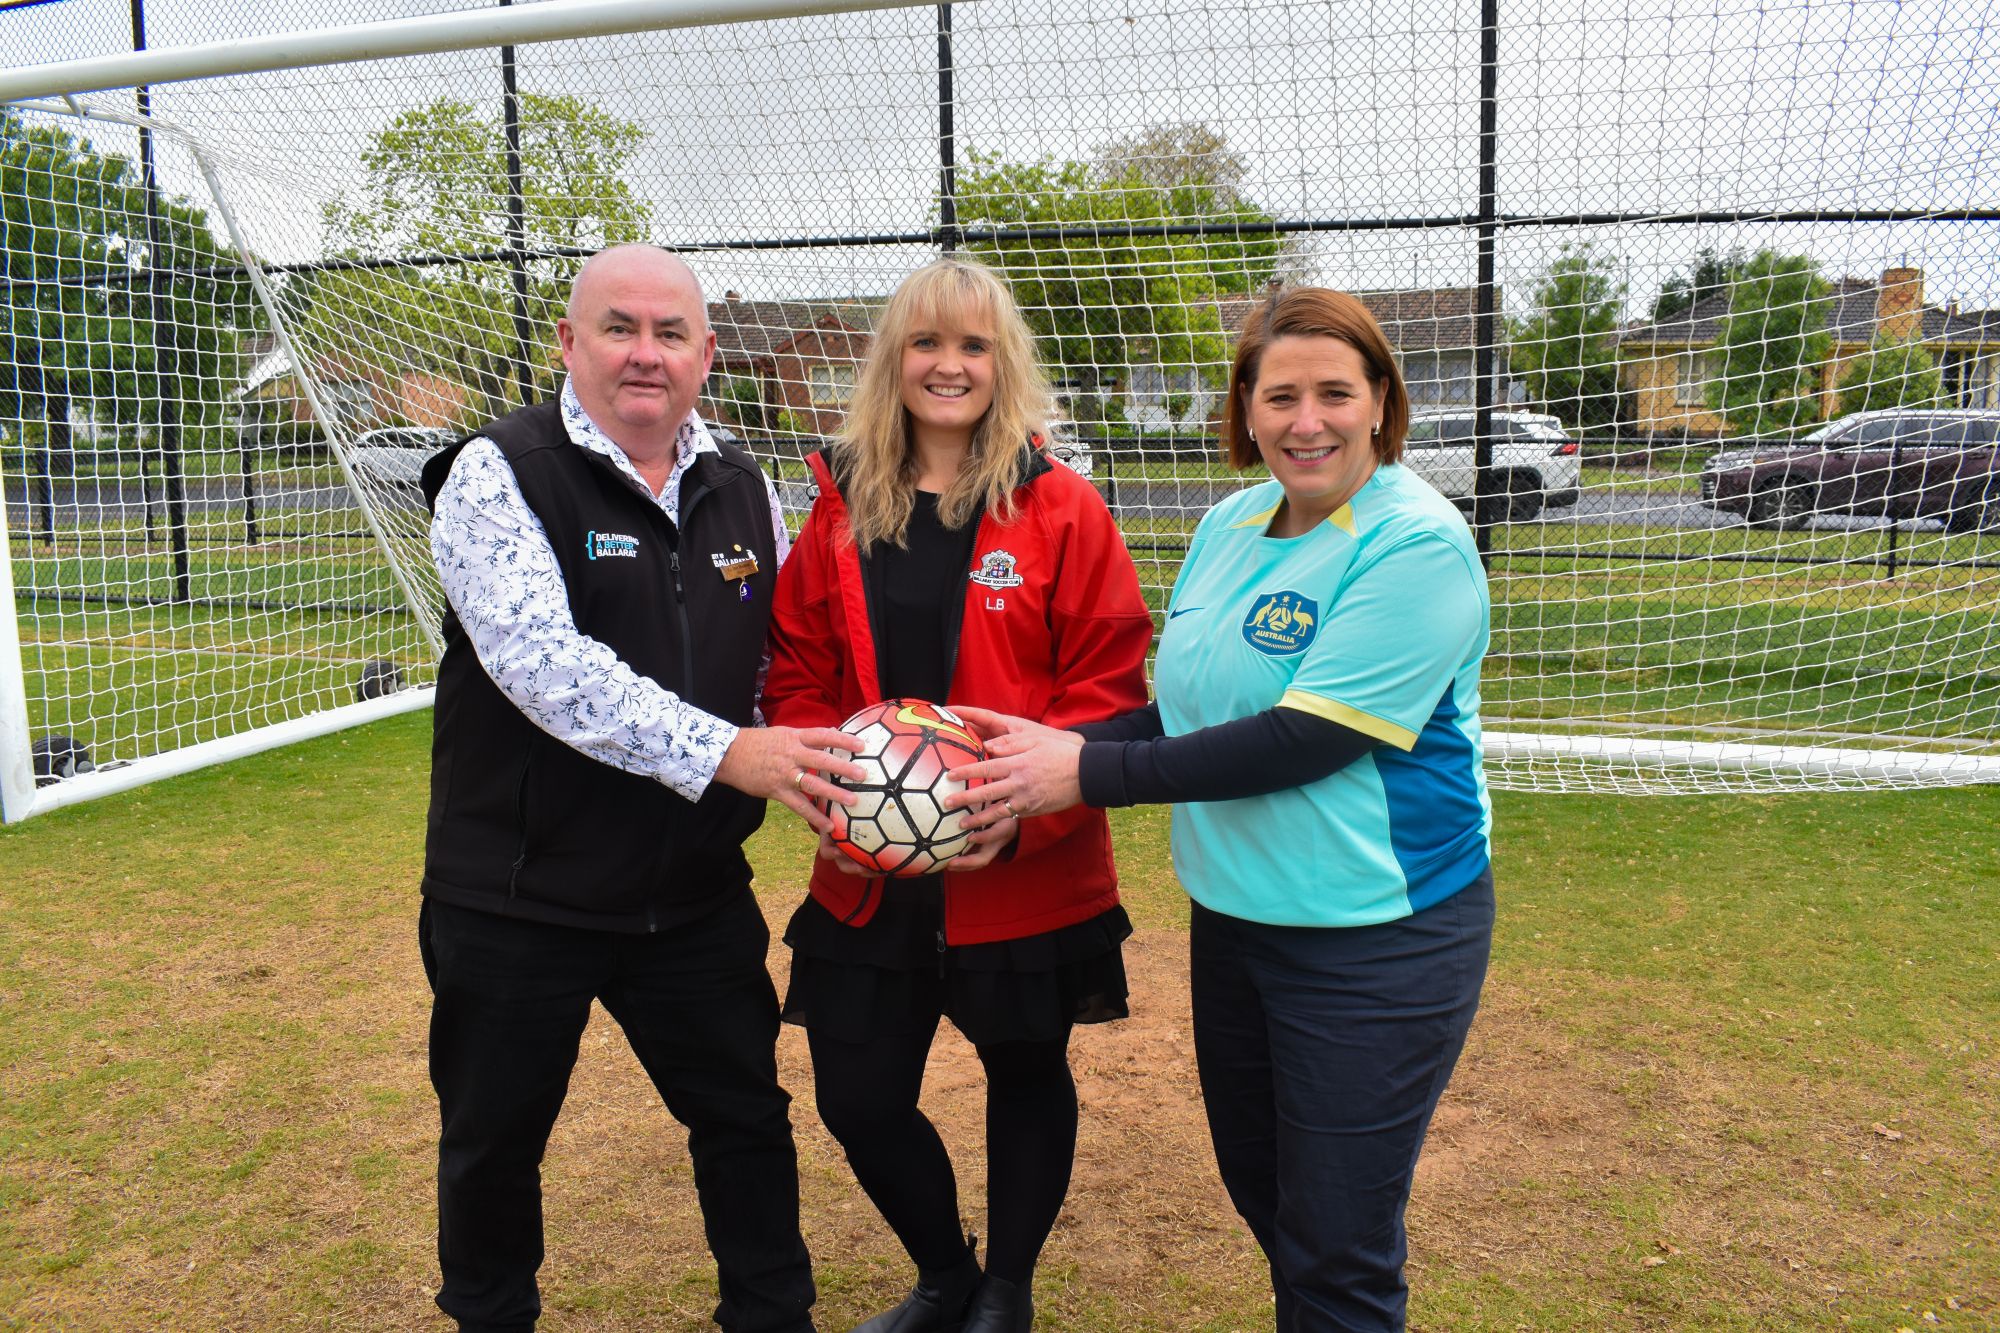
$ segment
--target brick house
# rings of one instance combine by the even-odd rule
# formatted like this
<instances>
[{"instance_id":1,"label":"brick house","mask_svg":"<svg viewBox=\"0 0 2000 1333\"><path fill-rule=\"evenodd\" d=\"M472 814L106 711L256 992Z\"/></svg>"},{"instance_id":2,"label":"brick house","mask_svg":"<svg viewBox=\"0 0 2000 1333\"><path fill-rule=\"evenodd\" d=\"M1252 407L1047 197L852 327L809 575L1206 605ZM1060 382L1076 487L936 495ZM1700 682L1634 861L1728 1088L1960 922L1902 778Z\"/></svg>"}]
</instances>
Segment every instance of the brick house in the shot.
<instances>
[{"instance_id":1,"label":"brick house","mask_svg":"<svg viewBox=\"0 0 2000 1333\"><path fill-rule=\"evenodd\" d=\"M788 414L788 424L804 434L825 435L838 427L845 413L881 301L749 301L732 291L722 301L708 303L708 318L717 340L715 364L699 408L705 417L741 429L770 430L778 428L780 413Z\"/></svg>"},{"instance_id":2,"label":"brick house","mask_svg":"<svg viewBox=\"0 0 2000 1333\"><path fill-rule=\"evenodd\" d=\"M1378 320L1402 367L1414 410L1474 404L1477 288L1470 287L1375 290L1353 292ZM1171 383L1163 367L1141 365L1128 368L1119 385L1128 419L1145 426L1167 426L1165 406L1169 392L1197 392L1199 400L1182 421L1203 416L1218 426L1222 404L1215 389L1195 389L1185 371L1179 383ZM1263 293L1219 300L1217 307L1223 334L1232 350L1247 318L1267 298Z\"/></svg>"},{"instance_id":3,"label":"brick house","mask_svg":"<svg viewBox=\"0 0 2000 1333\"><path fill-rule=\"evenodd\" d=\"M707 310L717 341L716 362L699 408L707 419L742 429L776 430L781 411L802 434L824 435L839 427L884 298L831 301L751 301L731 291ZM1473 403L1476 288L1454 287L1355 292L1380 321L1401 362L1417 409ZM1117 394L1128 421L1159 429L1173 426L1168 405L1175 397L1193 396L1179 424L1217 419L1221 406L1217 392L1198 383L1193 371L1140 362L1105 375L1105 385ZM1261 295L1221 299L1216 306L1223 334L1231 346L1250 312L1265 298Z\"/></svg>"},{"instance_id":4,"label":"brick house","mask_svg":"<svg viewBox=\"0 0 2000 1333\"><path fill-rule=\"evenodd\" d=\"M1825 324L1834 350L1819 375L1820 416L1836 415L1839 381L1851 361L1868 353L1877 336L1901 340L1915 338L1926 347L1940 369L1945 405L1955 407L2000 407L2000 311L1959 312L1954 301L1942 306L1925 303L1923 270L1912 267L1886 268L1879 279L1842 278L1834 282ZM1706 385L1716 372L1719 325L1728 308L1728 296L1711 296L1676 317L1630 325L1619 334L1620 384L1631 399L1636 428L1646 433L1721 436L1730 432L1726 422L1707 406Z\"/></svg>"},{"instance_id":5,"label":"brick house","mask_svg":"<svg viewBox=\"0 0 2000 1333\"><path fill-rule=\"evenodd\" d=\"M350 434L390 424L457 429L470 425L471 395L464 386L438 375L413 369L393 372L334 356L318 359L312 373L313 389L336 424ZM234 395L241 431L247 436L291 436L320 433L288 352L269 335L261 335L246 351L253 359Z\"/></svg>"}]
</instances>

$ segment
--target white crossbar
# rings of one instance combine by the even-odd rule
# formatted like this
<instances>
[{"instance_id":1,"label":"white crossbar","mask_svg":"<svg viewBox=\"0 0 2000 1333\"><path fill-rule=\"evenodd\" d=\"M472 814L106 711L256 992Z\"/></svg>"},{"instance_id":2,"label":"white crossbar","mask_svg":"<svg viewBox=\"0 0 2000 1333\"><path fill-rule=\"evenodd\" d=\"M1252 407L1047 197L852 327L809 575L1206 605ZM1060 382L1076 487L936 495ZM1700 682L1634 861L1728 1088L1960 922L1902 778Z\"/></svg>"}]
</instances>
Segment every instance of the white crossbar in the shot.
<instances>
[{"instance_id":1,"label":"white crossbar","mask_svg":"<svg viewBox=\"0 0 2000 1333\"><path fill-rule=\"evenodd\" d=\"M0 70L0 102L186 81L228 75L452 51L699 26L711 26L825 14L917 7L911 0L565 0L555 2L475 10L142 51Z\"/></svg>"}]
</instances>

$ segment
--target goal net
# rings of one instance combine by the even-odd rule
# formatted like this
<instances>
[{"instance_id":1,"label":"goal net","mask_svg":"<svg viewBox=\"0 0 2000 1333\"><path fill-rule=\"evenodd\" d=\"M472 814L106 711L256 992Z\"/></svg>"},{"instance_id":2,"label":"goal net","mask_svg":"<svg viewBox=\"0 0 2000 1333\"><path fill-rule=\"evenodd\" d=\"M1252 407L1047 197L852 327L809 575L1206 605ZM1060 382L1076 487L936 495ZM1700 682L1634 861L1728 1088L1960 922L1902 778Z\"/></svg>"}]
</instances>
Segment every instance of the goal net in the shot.
<instances>
[{"instance_id":1,"label":"goal net","mask_svg":"<svg viewBox=\"0 0 2000 1333\"><path fill-rule=\"evenodd\" d=\"M1231 471L1216 431L1232 336L1273 284L1316 283L1360 293L1395 345L1417 414L1405 462L1458 502L1487 554L1494 607L1483 707L1492 784L1535 791L1743 791L2000 780L2000 24L1981 6L1861 1L1780 7L1729 0L1505 4L1493 29L1470 0L1212 6L1191 1L999 0L634 31L613 0L567 38L155 82L144 118L127 87L38 87L2 113L8 295L0 342L0 453L18 670L1 635L0 740L15 773L9 817L128 779L426 701L440 604L415 469L429 450L561 382L552 326L582 255L638 239L681 249L704 282L719 353L701 410L763 459L796 521L808 502L802 457L838 425L883 298L911 268L952 249L999 267L1027 311L1063 405L1054 447L1105 495L1159 609L1196 521L1214 502L1263 476ZM61 754L85 751L100 772L61 778ZM22 796L22 765L39 762L45 785Z\"/></svg>"}]
</instances>

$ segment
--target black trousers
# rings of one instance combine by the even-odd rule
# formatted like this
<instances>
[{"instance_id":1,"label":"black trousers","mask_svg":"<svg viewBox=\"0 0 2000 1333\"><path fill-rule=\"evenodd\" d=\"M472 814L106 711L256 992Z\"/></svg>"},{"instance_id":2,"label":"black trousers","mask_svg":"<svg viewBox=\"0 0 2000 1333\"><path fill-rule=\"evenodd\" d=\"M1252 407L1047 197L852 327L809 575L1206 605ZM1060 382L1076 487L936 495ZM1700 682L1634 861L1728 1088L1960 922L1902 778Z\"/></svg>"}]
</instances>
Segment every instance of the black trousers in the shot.
<instances>
[{"instance_id":1,"label":"black trousers","mask_svg":"<svg viewBox=\"0 0 2000 1333\"><path fill-rule=\"evenodd\" d=\"M1452 897L1399 921L1351 928L1284 927L1253 923L1193 905L1190 939L1194 1045L1207 1115L1222 1179L1270 1263L1278 1333L1390 1333L1404 1328L1407 1302L1405 1208L1424 1135L1468 1035L1485 974L1496 908L1489 872Z\"/></svg>"},{"instance_id":2,"label":"black trousers","mask_svg":"<svg viewBox=\"0 0 2000 1333\"><path fill-rule=\"evenodd\" d=\"M786 1094L776 1078L777 1001L765 965L768 931L753 897L746 892L708 916L650 936L548 926L426 900L418 929L433 996L429 1070L440 1102L439 1251L443 1281L436 1303L469 1331L531 1330L541 1310L536 1274L544 1255L539 1166L565 1094L593 999L618 1022L674 1117L685 1126L709 1244L719 1269L718 1325L732 1333L798 1333L812 1329L813 1278L799 1225L797 1165Z\"/></svg>"}]
</instances>

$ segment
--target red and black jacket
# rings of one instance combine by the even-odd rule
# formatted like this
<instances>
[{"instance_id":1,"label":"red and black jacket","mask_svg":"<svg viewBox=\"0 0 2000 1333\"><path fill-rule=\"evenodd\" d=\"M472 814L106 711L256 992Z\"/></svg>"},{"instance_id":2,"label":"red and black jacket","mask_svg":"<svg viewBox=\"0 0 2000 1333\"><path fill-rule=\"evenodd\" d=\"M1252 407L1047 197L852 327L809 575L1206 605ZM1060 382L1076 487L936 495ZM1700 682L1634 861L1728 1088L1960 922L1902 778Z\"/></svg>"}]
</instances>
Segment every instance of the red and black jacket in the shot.
<instances>
[{"instance_id":1,"label":"red and black jacket","mask_svg":"<svg viewBox=\"0 0 2000 1333\"><path fill-rule=\"evenodd\" d=\"M1088 482L1034 450L1015 496L1017 515L1005 524L989 513L979 519L957 614L949 700L1070 727L1116 715L1145 705L1144 660L1154 628L1130 556L1105 504ZM771 664L762 707L771 724L797 727L832 726L882 696L866 566L849 534L847 507L827 458L818 452L807 459L819 491L813 509L778 579L771 625ZM1108 824L1102 811L1080 807L1059 814L1024 820L1012 854L982 870L945 875L945 932L952 944L991 942L1043 933L1096 916L1118 902ZM834 916L858 927L871 919L880 901L880 881L849 876L823 861L816 864L810 890Z\"/></svg>"}]
</instances>

